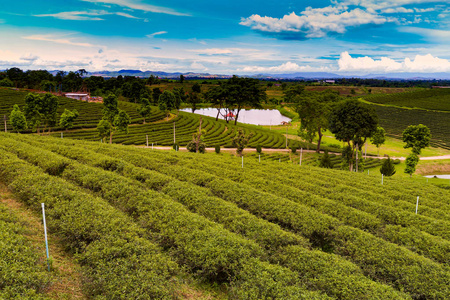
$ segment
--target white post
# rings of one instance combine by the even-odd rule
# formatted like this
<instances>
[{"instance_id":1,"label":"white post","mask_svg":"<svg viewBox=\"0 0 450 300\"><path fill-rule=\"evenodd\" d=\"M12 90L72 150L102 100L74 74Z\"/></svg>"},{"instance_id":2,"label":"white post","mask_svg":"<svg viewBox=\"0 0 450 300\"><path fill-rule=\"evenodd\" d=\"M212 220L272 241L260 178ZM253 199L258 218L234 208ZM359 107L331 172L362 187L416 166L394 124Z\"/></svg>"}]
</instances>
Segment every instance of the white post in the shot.
<instances>
[{"instance_id":1,"label":"white post","mask_svg":"<svg viewBox=\"0 0 450 300\"><path fill-rule=\"evenodd\" d=\"M41 203L43 216L43 222L45 238L46 247L47 263L48 267L48 271L50 271L49 260L49 252L48 245L47 234L46 225L45 212L44 203Z\"/></svg>"},{"instance_id":2,"label":"white post","mask_svg":"<svg viewBox=\"0 0 450 300\"><path fill-rule=\"evenodd\" d=\"M281 158L279 158L279 162L281 162Z\"/></svg>"},{"instance_id":3,"label":"white post","mask_svg":"<svg viewBox=\"0 0 450 300\"><path fill-rule=\"evenodd\" d=\"M146 146L148 149L148 133L146 136Z\"/></svg>"},{"instance_id":4,"label":"white post","mask_svg":"<svg viewBox=\"0 0 450 300\"><path fill-rule=\"evenodd\" d=\"M302 164L302 154L303 150L301 147L300 159L300 163L299 161L300 167Z\"/></svg>"},{"instance_id":5,"label":"white post","mask_svg":"<svg viewBox=\"0 0 450 300\"><path fill-rule=\"evenodd\" d=\"M417 215L418 211L418 207L419 199L419 195L417 198L416 208L416 212L415 212Z\"/></svg>"},{"instance_id":6,"label":"white post","mask_svg":"<svg viewBox=\"0 0 450 300\"><path fill-rule=\"evenodd\" d=\"M368 170L368 175L370 175L370 170Z\"/></svg>"},{"instance_id":7,"label":"white post","mask_svg":"<svg viewBox=\"0 0 450 300\"><path fill-rule=\"evenodd\" d=\"M288 128L286 124L286 150L288 147Z\"/></svg>"},{"instance_id":8,"label":"white post","mask_svg":"<svg viewBox=\"0 0 450 300\"><path fill-rule=\"evenodd\" d=\"M63 132L61 132L61 138L63 138Z\"/></svg>"},{"instance_id":9,"label":"white post","mask_svg":"<svg viewBox=\"0 0 450 300\"><path fill-rule=\"evenodd\" d=\"M384 178L384 174L382 174L382 179L381 184L383 185Z\"/></svg>"},{"instance_id":10,"label":"white post","mask_svg":"<svg viewBox=\"0 0 450 300\"><path fill-rule=\"evenodd\" d=\"M175 120L173 124L174 126L173 125L174 129L174 135L173 133L174 139L174 144L176 144L176 131Z\"/></svg>"},{"instance_id":11,"label":"white post","mask_svg":"<svg viewBox=\"0 0 450 300\"><path fill-rule=\"evenodd\" d=\"M244 166L244 157L242 155L241 159L242 157L242 169Z\"/></svg>"},{"instance_id":12,"label":"white post","mask_svg":"<svg viewBox=\"0 0 450 300\"><path fill-rule=\"evenodd\" d=\"M153 149L153 142L152 144L152 151Z\"/></svg>"}]
</instances>

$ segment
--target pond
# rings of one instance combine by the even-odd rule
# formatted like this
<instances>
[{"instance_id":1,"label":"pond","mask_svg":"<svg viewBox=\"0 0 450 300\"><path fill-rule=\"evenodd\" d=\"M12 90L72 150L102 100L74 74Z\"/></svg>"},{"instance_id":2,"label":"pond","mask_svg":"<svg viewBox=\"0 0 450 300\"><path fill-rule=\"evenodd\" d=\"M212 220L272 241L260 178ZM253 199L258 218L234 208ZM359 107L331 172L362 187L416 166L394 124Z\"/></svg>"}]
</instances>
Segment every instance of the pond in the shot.
<instances>
[{"instance_id":1,"label":"pond","mask_svg":"<svg viewBox=\"0 0 450 300\"><path fill-rule=\"evenodd\" d=\"M445 174L441 175L427 175L423 177L431 178L438 177L436 178L445 179L450 179L450 174Z\"/></svg>"},{"instance_id":2,"label":"pond","mask_svg":"<svg viewBox=\"0 0 450 300\"><path fill-rule=\"evenodd\" d=\"M257 125L279 125L283 122L290 122L291 119L282 115L278 110L274 109L266 109L268 110L260 109L252 109L246 110L242 109L239 114L238 122L243 123ZM217 114L217 109L213 108L204 108L195 110L195 113L198 114L213 117L215 118ZM191 108L185 108L180 111L188 112L192 112ZM224 119L221 115L219 118ZM223 115L224 113L223 109L222 111Z\"/></svg>"}]
</instances>

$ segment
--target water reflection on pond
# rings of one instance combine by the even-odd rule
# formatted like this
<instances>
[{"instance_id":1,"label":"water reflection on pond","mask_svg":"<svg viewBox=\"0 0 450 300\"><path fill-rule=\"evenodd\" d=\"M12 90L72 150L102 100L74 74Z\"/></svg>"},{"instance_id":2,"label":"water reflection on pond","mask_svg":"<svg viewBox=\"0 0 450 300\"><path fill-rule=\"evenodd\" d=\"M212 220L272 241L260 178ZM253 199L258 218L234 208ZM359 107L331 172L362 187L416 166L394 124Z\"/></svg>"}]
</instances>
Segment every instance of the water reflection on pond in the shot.
<instances>
[{"instance_id":1,"label":"water reflection on pond","mask_svg":"<svg viewBox=\"0 0 450 300\"><path fill-rule=\"evenodd\" d=\"M282 115L278 110L274 109L266 109L268 110L261 109L256 109L244 110L244 109L239 112L238 122L242 123L258 125L278 125L282 122L290 122L291 119ZM204 108L195 110L195 113L198 114L213 117L215 118L217 114L217 109L213 108ZM193 112L189 107L185 109L181 109L181 111L188 112ZM219 118L224 119L221 115ZM222 114L226 113L222 110Z\"/></svg>"}]
</instances>

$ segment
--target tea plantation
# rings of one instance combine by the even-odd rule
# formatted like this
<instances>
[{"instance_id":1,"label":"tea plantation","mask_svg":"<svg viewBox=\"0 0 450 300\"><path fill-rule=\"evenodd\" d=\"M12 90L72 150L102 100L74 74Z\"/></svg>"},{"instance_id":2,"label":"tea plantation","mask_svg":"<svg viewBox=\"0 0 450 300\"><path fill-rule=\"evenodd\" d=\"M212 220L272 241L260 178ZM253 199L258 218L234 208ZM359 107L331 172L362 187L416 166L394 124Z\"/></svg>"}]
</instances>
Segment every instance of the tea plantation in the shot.
<instances>
[{"instance_id":1,"label":"tea plantation","mask_svg":"<svg viewBox=\"0 0 450 300\"><path fill-rule=\"evenodd\" d=\"M404 129L411 125L423 124L430 128L432 134L431 145L435 147L440 147L446 149L450 149L450 88L441 89L433 89L413 91L402 93L365 96L364 100L377 104L372 106L375 110L379 118L380 124L390 136L400 138Z\"/></svg>"},{"instance_id":2,"label":"tea plantation","mask_svg":"<svg viewBox=\"0 0 450 300\"><path fill-rule=\"evenodd\" d=\"M65 243L68 253L74 253L83 270L83 288L88 297L106 299L166 299L183 298L177 292L186 277L193 277L210 287L219 287L229 299L450 299L450 190L403 179L387 178L381 186L379 174L368 175L267 160L259 162L257 157L245 157L243 169L241 159L227 154L198 154L156 150L40 136L0 133L0 179L27 206L39 214L41 202L46 203L49 234L59 236ZM21 281L13 279L21 274L12 273L8 292L21 295ZM39 294L48 282L36 272L38 285L30 284L28 288ZM32 263L35 253L23 251L22 259ZM417 195L420 199L417 215L415 211ZM12 232L10 239L17 239Z\"/></svg>"}]
</instances>

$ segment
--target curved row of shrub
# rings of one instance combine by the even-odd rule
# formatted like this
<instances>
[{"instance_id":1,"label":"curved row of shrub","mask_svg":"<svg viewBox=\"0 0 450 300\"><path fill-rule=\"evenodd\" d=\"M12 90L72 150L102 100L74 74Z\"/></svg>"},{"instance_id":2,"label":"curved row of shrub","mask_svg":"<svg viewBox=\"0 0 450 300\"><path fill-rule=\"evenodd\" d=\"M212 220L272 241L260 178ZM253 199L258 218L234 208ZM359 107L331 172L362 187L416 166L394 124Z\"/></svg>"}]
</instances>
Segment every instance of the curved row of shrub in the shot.
<instances>
[{"instance_id":1,"label":"curved row of shrub","mask_svg":"<svg viewBox=\"0 0 450 300\"><path fill-rule=\"evenodd\" d=\"M442 263L450 263L450 242L439 237L434 236L421 231L411 226L407 228L401 226L385 224L383 220L375 216L364 211L360 211L351 206L347 206L340 201L346 196L342 195L338 198L320 196L312 192L303 190L295 187L293 183L277 176L276 172L272 172L271 180L268 180L267 174L258 173L254 167L250 173L242 170L234 170L229 167L226 171L223 167L207 163L196 162L185 166L189 168L207 171L217 176L221 175L238 182L244 183L263 191L300 203L313 207L322 212L335 217L346 224L363 230L367 230L374 234L379 236L388 241L404 246L413 251Z\"/></svg>"},{"instance_id":2,"label":"curved row of shrub","mask_svg":"<svg viewBox=\"0 0 450 300\"><path fill-rule=\"evenodd\" d=\"M4 204L0 203L0 299L47 299L43 293L50 283L50 275L46 272L44 262L41 255L38 254L29 241L24 235L24 228L20 225L19 221Z\"/></svg>"},{"instance_id":3,"label":"curved row of shrub","mask_svg":"<svg viewBox=\"0 0 450 300\"><path fill-rule=\"evenodd\" d=\"M267 193L263 193L249 186L231 181L222 177L218 177L199 171L189 172L189 168L178 167L169 161L166 163L154 161L154 154L149 152L146 156L140 155L139 160L140 166L176 176L179 180L186 180L209 188L216 196L235 203L258 216L277 223L284 227L299 233L309 238L314 246L320 246L325 250L333 251L357 263L369 277L382 281L388 280L391 284L400 285L414 297L444 298L450 295L450 290L446 283L450 279L450 275L442 266L407 249L385 241L361 230L341 225L334 219L314 211L310 208ZM118 149L108 152L109 155L125 155L125 151ZM135 152L143 153L143 149Z\"/></svg>"},{"instance_id":4,"label":"curved row of shrub","mask_svg":"<svg viewBox=\"0 0 450 300\"><path fill-rule=\"evenodd\" d=\"M146 190L141 183L120 176L113 181L112 178L119 175L86 166L74 161L60 157L43 149L30 146L26 149L17 147L21 143L9 141L14 147L7 149L41 166L45 170L54 170L56 161L61 160L65 166L59 175L68 180L73 181L94 193L98 193L113 204L131 215L143 228L153 230L146 235L158 240L161 245L168 249L178 262L206 280L215 281L219 283L230 282L231 287L230 293L240 299L270 298L291 299L327 299L325 295L315 292L308 291L299 283L299 279L295 272L277 265L271 265L258 259L263 256L263 251L256 244L226 230L222 226L189 212L180 204L157 192ZM52 156L51 163L42 162L35 153L38 148L46 155Z\"/></svg>"},{"instance_id":5,"label":"curved row of shrub","mask_svg":"<svg viewBox=\"0 0 450 300\"><path fill-rule=\"evenodd\" d=\"M302 239L290 233L282 231L275 225L254 217L219 198L213 197L207 190L185 182L180 182L168 176L155 172L135 167L122 160L110 158L91 152L69 145L64 147L48 143L41 146L81 162L107 170L112 170L143 183L150 188L166 193L195 211L207 216L211 219L223 224L228 228L252 239L269 249L269 254L280 253L280 248L290 244L298 244L304 247L305 243ZM323 261L321 271L315 269L313 264L297 266L295 261L286 261L284 265L297 271L301 268L302 280L306 285L319 290L325 290L329 295L341 298L402 298L407 297L388 287L365 278L359 268L337 256L321 252L304 249L304 259L314 258ZM98 181L95 189L100 191L113 189L116 191L110 196L104 196L111 200L119 201L123 198L137 198L143 192L139 192L142 187L136 182L125 180L120 176L100 170L90 168L69 173L71 178L84 186L92 188L93 184L87 177L103 178ZM336 287L333 281L339 281L342 286ZM333 261L334 265L324 266L328 261ZM279 261L278 258L270 260ZM133 162L138 164L138 160Z\"/></svg>"},{"instance_id":6,"label":"curved row of shrub","mask_svg":"<svg viewBox=\"0 0 450 300\"><path fill-rule=\"evenodd\" d=\"M304 176L299 180L301 172L306 175L305 168L298 172L295 176L285 175L284 172L280 173L279 165L267 166L264 172L260 172L256 166L256 162L249 162L249 168L253 170L249 175L252 180L258 180L254 177L266 178L269 173L272 179L278 181L287 186L287 189L294 188L301 190L310 195L315 195L338 202L343 203L351 207L370 213L391 224L398 224L406 226L413 225L429 233L448 238L450 231L449 215L444 210L440 209L431 208L426 205L434 202L427 197L423 200L424 205L421 208L421 214L418 216L414 214L416 203L409 202L401 200L392 200L388 196L368 190L366 185L364 189L356 187L350 182L344 182L337 178L322 176ZM236 178L241 178L240 174L248 174L235 164L233 165L225 160L213 164L209 162L205 162L205 169L210 169L217 174L224 173L230 176L235 175ZM377 187L381 188L379 182ZM415 202L416 198L411 198Z\"/></svg>"},{"instance_id":7,"label":"curved row of shrub","mask_svg":"<svg viewBox=\"0 0 450 300\"><path fill-rule=\"evenodd\" d=\"M61 179L44 173L40 168L33 166L14 155L0 148L1 157L0 164L0 179L9 185L10 189L24 202L34 210L39 210L41 202L46 204L46 213L49 221L48 226L50 234L55 233L62 237L67 249L76 253L84 273L83 286L85 293L91 297L121 298L125 295L130 298L165 299L171 299L174 287L170 280L177 270L177 266L174 262L161 252L159 248L142 237L143 233L128 217L114 209L100 198L96 198L80 189Z\"/></svg>"}]
</instances>

